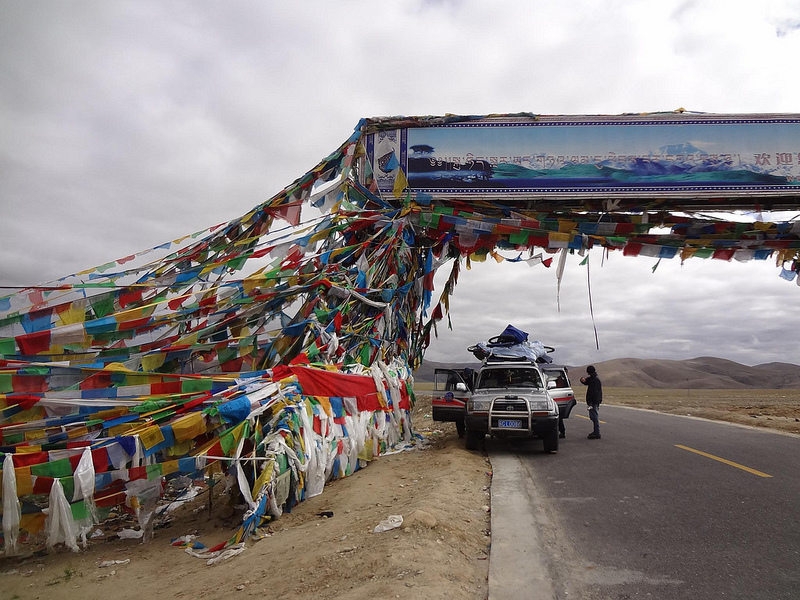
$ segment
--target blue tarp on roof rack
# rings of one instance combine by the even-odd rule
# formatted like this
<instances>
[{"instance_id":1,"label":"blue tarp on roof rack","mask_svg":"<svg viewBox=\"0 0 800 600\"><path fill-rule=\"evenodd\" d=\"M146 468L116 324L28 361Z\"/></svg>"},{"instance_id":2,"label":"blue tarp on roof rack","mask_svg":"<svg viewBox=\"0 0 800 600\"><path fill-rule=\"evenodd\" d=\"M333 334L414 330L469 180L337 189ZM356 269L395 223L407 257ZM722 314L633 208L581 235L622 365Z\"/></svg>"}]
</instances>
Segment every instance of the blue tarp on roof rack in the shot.
<instances>
[{"instance_id":1,"label":"blue tarp on roof rack","mask_svg":"<svg viewBox=\"0 0 800 600\"><path fill-rule=\"evenodd\" d=\"M528 333L521 330L509 324L501 334L490 339L486 342L481 342L468 348L479 360L499 361L508 360L527 360L540 363L552 363L552 358L547 354L555 349L545 346L540 341L528 341Z\"/></svg>"}]
</instances>

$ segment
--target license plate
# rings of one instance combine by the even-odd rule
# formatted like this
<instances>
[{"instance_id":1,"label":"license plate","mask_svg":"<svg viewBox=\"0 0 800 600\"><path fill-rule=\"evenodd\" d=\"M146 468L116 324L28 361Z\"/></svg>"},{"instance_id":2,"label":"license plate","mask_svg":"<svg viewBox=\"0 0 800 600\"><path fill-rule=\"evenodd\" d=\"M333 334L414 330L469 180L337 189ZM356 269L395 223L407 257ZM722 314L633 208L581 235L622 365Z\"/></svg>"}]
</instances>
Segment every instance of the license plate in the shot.
<instances>
[{"instance_id":1,"label":"license plate","mask_svg":"<svg viewBox=\"0 0 800 600\"><path fill-rule=\"evenodd\" d=\"M498 424L499 428L522 428L522 420L499 420Z\"/></svg>"}]
</instances>

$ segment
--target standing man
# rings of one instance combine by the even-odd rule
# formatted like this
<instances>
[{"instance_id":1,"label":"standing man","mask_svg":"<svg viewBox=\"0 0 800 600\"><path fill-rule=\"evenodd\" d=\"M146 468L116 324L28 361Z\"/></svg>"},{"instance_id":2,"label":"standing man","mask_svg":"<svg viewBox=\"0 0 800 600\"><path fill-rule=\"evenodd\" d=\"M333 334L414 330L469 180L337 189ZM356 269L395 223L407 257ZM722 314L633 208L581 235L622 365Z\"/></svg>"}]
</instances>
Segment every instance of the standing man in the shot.
<instances>
[{"instance_id":1,"label":"standing man","mask_svg":"<svg viewBox=\"0 0 800 600\"><path fill-rule=\"evenodd\" d=\"M580 379L581 383L587 386L586 401L589 411L589 416L593 424L594 428L592 433L588 435L588 439L601 439L599 428L599 418L598 414L599 406L602 402L602 387L601 382L597 375L595 367L591 365L586 368L588 376Z\"/></svg>"}]
</instances>

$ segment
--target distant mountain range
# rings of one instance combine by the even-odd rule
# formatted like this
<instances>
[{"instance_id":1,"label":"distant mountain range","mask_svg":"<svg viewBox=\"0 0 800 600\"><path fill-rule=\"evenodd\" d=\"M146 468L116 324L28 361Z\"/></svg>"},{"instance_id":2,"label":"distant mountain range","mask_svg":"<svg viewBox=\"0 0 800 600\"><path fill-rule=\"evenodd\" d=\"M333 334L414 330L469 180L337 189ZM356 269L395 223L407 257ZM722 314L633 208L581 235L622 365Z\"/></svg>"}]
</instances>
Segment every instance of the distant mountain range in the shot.
<instances>
[{"instance_id":1,"label":"distant mountain range","mask_svg":"<svg viewBox=\"0 0 800 600\"><path fill-rule=\"evenodd\" d=\"M800 389L800 365L775 362L752 366L747 366L728 360L711 357L701 357L687 360L665 360L625 358L593 363L605 387L685 389ZM435 368L480 368L480 363L439 363L426 360L413 376L420 381L433 381ZM576 379L585 373L585 365L569 368L571 378Z\"/></svg>"}]
</instances>

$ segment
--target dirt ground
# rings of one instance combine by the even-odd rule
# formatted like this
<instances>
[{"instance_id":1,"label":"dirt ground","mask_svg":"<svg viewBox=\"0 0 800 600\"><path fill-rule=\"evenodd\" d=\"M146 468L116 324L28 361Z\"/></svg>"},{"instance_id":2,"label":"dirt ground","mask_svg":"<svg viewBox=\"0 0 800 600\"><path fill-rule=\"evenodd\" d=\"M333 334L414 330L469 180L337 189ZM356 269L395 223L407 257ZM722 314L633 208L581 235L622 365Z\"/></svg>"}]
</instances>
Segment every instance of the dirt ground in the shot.
<instances>
[{"instance_id":1,"label":"dirt ground","mask_svg":"<svg viewBox=\"0 0 800 600\"><path fill-rule=\"evenodd\" d=\"M160 522L150 543L116 537L119 528L134 526L132 522L106 522L99 527L105 537L90 540L88 549L75 554L63 548L49 555L32 553L20 558L0 558L0 600L48 598L60 600L157 597L187 599L256 596L361 600L380 598L415 598L481 600L486 599L490 543L490 498L491 466L482 452L467 452L453 425L432 422L430 412L430 397L421 393L414 411L414 426L431 442L423 449L382 457L348 478L328 483L322 495L305 501L267 527L265 537L247 543L245 552L213 567L170 544L172 539L191 533L209 547L230 537L241 521L241 511L233 512L220 495L222 485L216 486L213 509L209 515L207 491ZM800 434L800 390L665 390L608 388L605 392L605 402L772 428ZM373 534L374 527L391 515L403 515L404 527ZM106 561L124 562L100 567Z\"/></svg>"},{"instance_id":2,"label":"dirt ground","mask_svg":"<svg viewBox=\"0 0 800 600\"><path fill-rule=\"evenodd\" d=\"M679 414L724 421L752 426L769 428L791 433L800 434L800 390L795 389L699 390L634 389L629 388L604 388L604 403L617 404L655 410L672 414Z\"/></svg>"}]
</instances>

